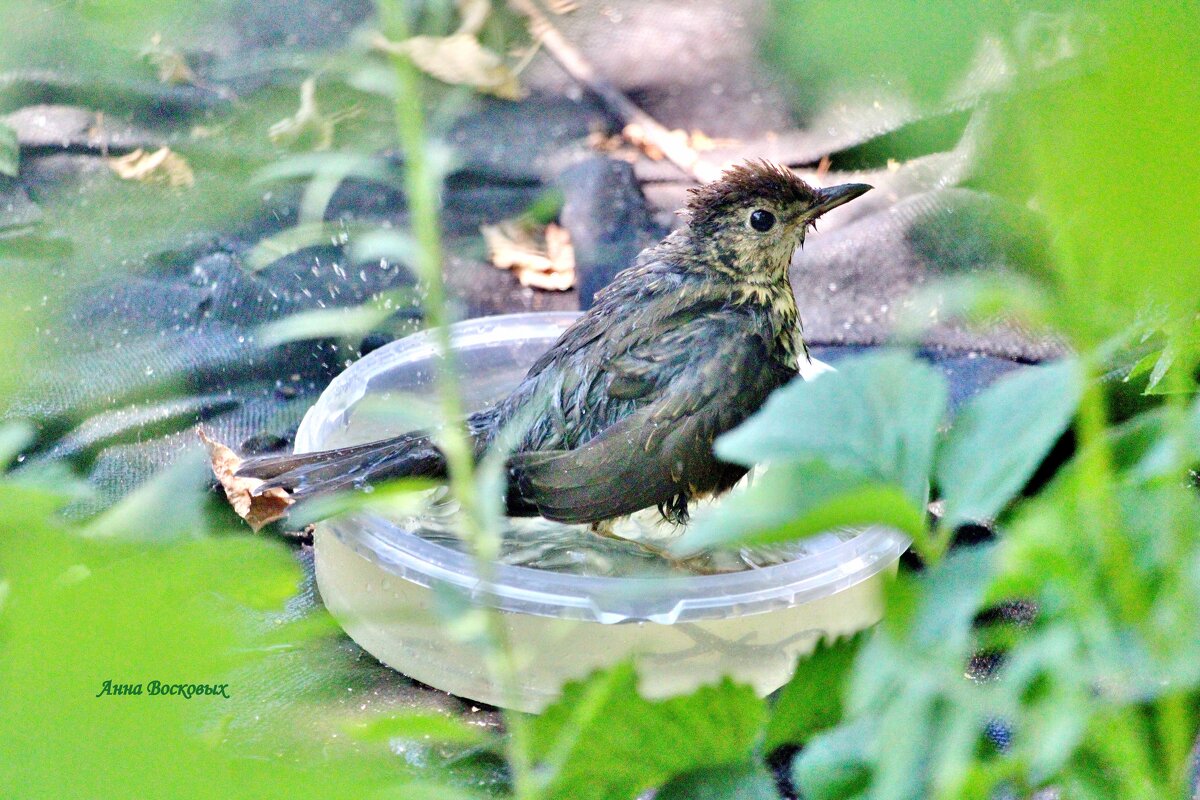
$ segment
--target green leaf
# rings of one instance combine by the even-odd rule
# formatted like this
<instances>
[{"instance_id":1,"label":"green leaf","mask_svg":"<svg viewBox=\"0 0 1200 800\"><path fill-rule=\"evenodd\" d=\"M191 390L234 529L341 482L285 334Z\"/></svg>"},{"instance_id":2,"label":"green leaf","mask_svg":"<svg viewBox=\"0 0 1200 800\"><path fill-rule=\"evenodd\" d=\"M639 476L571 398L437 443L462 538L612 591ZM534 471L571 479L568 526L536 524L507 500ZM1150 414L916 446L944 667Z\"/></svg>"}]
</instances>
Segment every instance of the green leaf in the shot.
<instances>
[{"instance_id":1,"label":"green leaf","mask_svg":"<svg viewBox=\"0 0 1200 800\"><path fill-rule=\"evenodd\" d=\"M861 635L831 643L823 640L809 657L801 659L791 680L781 689L768 722L764 749L769 752L785 744L806 744L815 734L840 722L843 715L843 688L863 640Z\"/></svg>"},{"instance_id":2,"label":"green leaf","mask_svg":"<svg viewBox=\"0 0 1200 800\"><path fill-rule=\"evenodd\" d=\"M1146 4L1134 15L1119 4L1098 4L1081 13L1045 18L1016 38L1018 58L1041 67L1041 75L1026 74L1023 87L1002 110L1004 144L990 155L998 172L1007 173L1014 200L1036 202L1050 224L1063 300L1055 322L1083 345L1099 343L1138 320L1149 306L1190 319L1200 303L1200 270L1195 269L1193 254L1200 250L1200 229L1192 212L1200 198L1200 170L1178 170L1176 158L1200 137L1200 92L1196 91L1200 54L1184 31L1196 31L1200 25L1200 7L1193 3ZM1135 198L1117 199L1113 187L1138 186ZM1045 80L1046 71L1075 72L1071 80ZM1120 136L1111 135L1113 119L1120 119Z\"/></svg>"},{"instance_id":3,"label":"green leaf","mask_svg":"<svg viewBox=\"0 0 1200 800\"><path fill-rule=\"evenodd\" d=\"M727 679L686 696L657 701L646 700L638 694L636 671L628 662L565 687L560 700L530 722L530 752L545 782L544 797L577 800L605 800L609 798L630 798L681 773L704 767L744 762L760 732L766 715L764 703L746 686L736 685Z\"/></svg>"},{"instance_id":4,"label":"green leaf","mask_svg":"<svg viewBox=\"0 0 1200 800\"><path fill-rule=\"evenodd\" d=\"M845 800L859 796L868 786L873 755L871 751L875 734L873 723L867 720L857 720L816 737L795 757L792 767L793 779L805 800Z\"/></svg>"},{"instance_id":5,"label":"green leaf","mask_svg":"<svg viewBox=\"0 0 1200 800\"><path fill-rule=\"evenodd\" d=\"M415 243L411 237L405 233L394 229L381 228L364 231L348 243L352 260L356 263L364 263L384 261L410 265L417 260Z\"/></svg>"},{"instance_id":6,"label":"green leaf","mask_svg":"<svg viewBox=\"0 0 1200 800\"><path fill-rule=\"evenodd\" d=\"M723 459L746 465L784 461L822 460L837 468L859 473L876 482L898 484L914 504L924 507L937 432L946 407L947 391L945 378L935 369L904 353L878 353L844 359L835 372L827 373L810 382L794 381L773 394L762 408L738 428L717 439L715 450Z\"/></svg>"},{"instance_id":7,"label":"green leaf","mask_svg":"<svg viewBox=\"0 0 1200 800\"><path fill-rule=\"evenodd\" d=\"M1049 320L1045 287L1024 276L1012 274L969 274L937 279L915 293L898 312L896 336L904 341L919 341L920 336L934 324L955 320L962 320L971 323L983 323L1001 318L1010 322L1017 321L1032 328L1045 326Z\"/></svg>"},{"instance_id":8,"label":"green leaf","mask_svg":"<svg viewBox=\"0 0 1200 800\"><path fill-rule=\"evenodd\" d=\"M409 516L426 510L430 501L427 492L439 485L434 481L416 478L398 478L371 485L371 491L351 490L314 498L299 504L289 516L290 525L301 527L323 519L361 511L371 511L395 517Z\"/></svg>"},{"instance_id":9,"label":"green leaf","mask_svg":"<svg viewBox=\"0 0 1200 800\"><path fill-rule=\"evenodd\" d=\"M768 57L804 93L800 98L826 106L825 94L836 90L886 82L888 88L909 89L917 100L933 103L944 101L968 68L982 34L1006 22L1012 13L1009 4L992 2L972 3L969 7L951 3L915 4L896 14L896 6L884 0L871 0L855 5L855 17L870 23L857 26L847 19L844 6L834 2L814 3L797 0L774 0L774 17L768 27Z\"/></svg>"},{"instance_id":10,"label":"green leaf","mask_svg":"<svg viewBox=\"0 0 1200 800\"><path fill-rule=\"evenodd\" d=\"M19 162L20 152L16 132L9 126L0 122L0 174L15 178L19 173Z\"/></svg>"},{"instance_id":11,"label":"green leaf","mask_svg":"<svg viewBox=\"0 0 1200 800\"><path fill-rule=\"evenodd\" d=\"M492 794L482 795L456 786L426 781L394 783L371 796L380 800L483 800L493 798Z\"/></svg>"},{"instance_id":12,"label":"green leaf","mask_svg":"<svg viewBox=\"0 0 1200 800\"><path fill-rule=\"evenodd\" d=\"M756 761L711 768L705 768L684 774L664 785L655 795L655 800L728 800L732 798L739 800L779 800L780 796L773 777L763 764Z\"/></svg>"},{"instance_id":13,"label":"green leaf","mask_svg":"<svg viewBox=\"0 0 1200 800\"><path fill-rule=\"evenodd\" d=\"M1009 500L1020 491L1074 416L1083 388L1079 364L1072 359L1049 366L1028 368L1002 378L967 403L958 415L950 432L939 446L935 474L946 503L945 526L954 527L964 522L993 520Z\"/></svg>"},{"instance_id":14,"label":"green leaf","mask_svg":"<svg viewBox=\"0 0 1200 800\"><path fill-rule=\"evenodd\" d=\"M250 180L253 185L262 185L280 181L307 179L325 174L346 178L353 177L378 182L385 182L400 186L402 182L395 167L387 159L352 153L307 153L275 161L254 174Z\"/></svg>"},{"instance_id":15,"label":"green leaf","mask_svg":"<svg viewBox=\"0 0 1200 800\"><path fill-rule=\"evenodd\" d=\"M1153 394L1157 393L1157 388L1170 370L1176 359L1176 354L1174 348L1167 344L1159 354L1147 381L1147 385L1144 391L1147 394Z\"/></svg>"},{"instance_id":16,"label":"green leaf","mask_svg":"<svg viewBox=\"0 0 1200 800\"><path fill-rule=\"evenodd\" d=\"M476 745L485 743L493 735L486 729L469 723L465 720L446 714L413 711L396 715L382 717L352 726L350 730L353 735L368 741L387 741L398 738L438 743L465 745Z\"/></svg>"},{"instance_id":17,"label":"green leaf","mask_svg":"<svg viewBox=\"0 0 1200 800\"><path fill-rule=\"evenodd\" d=\"M328 338L353 338L363 336L385 321L393 312L389 309L361 306L363 307L315 309L294 314L282 319L261 326L256 333L256 339L265 349L292 342Z\"/></svg>"},{"instance_id":18,"label":"green leaf","mask_svg":"<svg viewBox=\"0 0 1200 800\"><path fill-rule=\"evenodd\" d=\"M170 466L152 477L113 506L91 521L79 531L82 536L95 538L122 537L152 540L162 540L196 536L207 528L204 508L211 479L211 471L207 455L202 447L195 447Z\"/></svg>"},{"instance_id":19,"label":"green leaf","mask_svg":"<svg viewBox=\"0 0 1200 800\"><path fill-rule=\"evenodd\" d=\"M359 223L315 221L303 222L260 240L245 258L246 268L253 272L264 270L280 259L310 247L334 245L348 245L361 234L365 235L375 228Z\"/></svg>"},{"instance_id":20,"label":"green leaf","mask_svg":"<svg viewBox=\"0 0 1200 800\"><path fill-rule=\"evenodd\" d=\"M5 423L0 428L0 470L4 469L9 463L19 455L21 451L31 443L36 435L31 423L22 420Z\"/></svg>"},{"instance_id":21,"label":"green leaf","mask_svg":"<svg viewBox=\"0 0 1200 800\"><path fill-rule=\"evenodd\" d=\"M751 486L726 498L708 514L699 517L672 546L672 551L682 554L692 553L706 548L736 544L761 544L793 540L847 526L880 524L892 526L915 538L924 534L925 514L897 486L884 484L861 474L839 470L821 462L775 464L770 467Z\"/></svg>"},{"instance_id":22,"label":"green leaf","mask_svg":"<svg viewBox=\"0 0 1200 800\"><path fill-rule=\"evenodd\" d=\"M1181 466L1190 466L1200 462L1200 397L1185 414L1180 435L1173 435L1167 424L1169 418L1164 407L1160 407L1141 414L1110 430L1113 452L1119 468L1128 470L1131 477L1143 481L1149 481L1176 473Z\"/></svg>"},{"instance_id":23,"label":"green leaf","mask_svg":"<svg viewBox=\"0 0 1200 800\"><path fill-rule=\"evenodd\" d=\"M265 349L292 342L328 338L342 338L357 339L376 329L395 314L397 301L403 302L412 295L408 290L396 290L370 303L354 307L322 308L299 312L259 326L255 333L256 342Z\"/></svg>"},{"instance_id":24,"label":"green leaf","mask_svg":"<svg viewBox=\"0 0 1200 800\"><path fill-rule=\"evenodd\" d=\"M0 793L7 797L281 797L364 798L407 779L396 757L381 747L375 752L338 748L342 740L323 731L346 710L346 685L335 686L336 703L315 708L299 689L314 683L314 672L336 673L340 648L327 647L309 670L279 659L305 642L281 615L304 578L288 547L263 536L183 537L151 544L122 538L90 539L72 535L69 521L46 517L6 528L0 568L10 592L1 617L5 643L0 649L0 715L6 726L0 741ZM227 694L184 697L149 694L151 682L226 685ZM139 696L104 696L103 681L144 686ZM0 484L0 500L12 490ZM376 671L366 691L378 684Z\"/></svg>"}]
</instances>

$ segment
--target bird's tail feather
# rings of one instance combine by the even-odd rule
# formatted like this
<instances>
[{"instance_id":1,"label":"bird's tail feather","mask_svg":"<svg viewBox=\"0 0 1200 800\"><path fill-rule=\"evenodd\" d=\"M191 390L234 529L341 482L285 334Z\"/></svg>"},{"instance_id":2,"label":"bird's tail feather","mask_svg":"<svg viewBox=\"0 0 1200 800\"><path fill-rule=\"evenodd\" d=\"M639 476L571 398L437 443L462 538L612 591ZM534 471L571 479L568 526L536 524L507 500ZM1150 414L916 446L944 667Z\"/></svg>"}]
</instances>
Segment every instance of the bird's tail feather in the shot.
<instances>
[{"instance_id":1,"label":"bird's tail feather","mask_svg":"<svg viewBox=\"0 0 1200 800\"><path fill-rule=\"evenodd\" d=\"M304 454L263 456L247 459L237 470L237 476L262 479L264 483L254 489L256 496L273 488L284 488L296 499L351 488L360 488L369 482L400 477L444 478L446 474L445 457L425 434L413 433L359 445Z\"/></svg>"}]
</instances>

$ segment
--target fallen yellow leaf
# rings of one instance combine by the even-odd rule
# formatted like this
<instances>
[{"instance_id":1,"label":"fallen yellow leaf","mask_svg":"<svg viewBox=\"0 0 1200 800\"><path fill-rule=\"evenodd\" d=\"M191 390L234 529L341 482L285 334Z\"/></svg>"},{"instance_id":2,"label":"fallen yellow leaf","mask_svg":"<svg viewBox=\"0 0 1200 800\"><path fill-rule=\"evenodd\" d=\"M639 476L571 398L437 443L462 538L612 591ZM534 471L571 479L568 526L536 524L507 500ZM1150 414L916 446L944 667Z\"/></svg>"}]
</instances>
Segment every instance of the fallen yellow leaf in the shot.
<instances>
[{"instance_id":1,"label":"fallen yellow leaf","mask_svg":"<svg viewBox=\"0 0 1200 800\"><path fill-rule=\"evenodd\" d=\"M551 223L544 227L528 225L519 221L509 220L498 224L481 226L492 264L498 268L513 270L522 285L546 290L563 291L570 289L575 283L575 260L569 232L561 226Z\"/></svg>"},{"instance_id":2,"label":"fallen yellow leaf","mask_svg":"<svg viewBox=\"0 0 1200 800\"><path fill-rule=\"evenodd\" d=\"M186 159L164 146L149 154L141 147L121 157L108 158L107 164L121 179L145 182L157 182L166 183L173 187L191 187L194 183L194 174Z\"/></svg>"},{"instance_id":3,"label":"fallen yellow leaf","mask_svg":"<svg viewBox=\"0 0 1200 800\"><path fill-rule=\"evenodd\" d=\"M435 78L449 84L470 86L482 92L513 101L526 96L516 77L497 53L484 47L474 36L466 33L456 33L445 37L415 36L400 42L392 42L381 36L375 37L375 47L389 52L407 56L420 69Z\"/></svg>"},{"instance_id":4,"label":"fallen yellow leaf","mask_svg":"<svg viewBox=\"0 0 1200 800\"><path fill-rule=\"evenodd\" d=\"M244 460L229 447L212 439L201 429L197 433L208 449L213 473L224 489L228 501L238 515L247 521L255 533L269 523L285 517L288 509L295 501L286 490L277 487L257 492L264 482L258 478L240 477L236 474Z\"/></svg>"}]
</instances>

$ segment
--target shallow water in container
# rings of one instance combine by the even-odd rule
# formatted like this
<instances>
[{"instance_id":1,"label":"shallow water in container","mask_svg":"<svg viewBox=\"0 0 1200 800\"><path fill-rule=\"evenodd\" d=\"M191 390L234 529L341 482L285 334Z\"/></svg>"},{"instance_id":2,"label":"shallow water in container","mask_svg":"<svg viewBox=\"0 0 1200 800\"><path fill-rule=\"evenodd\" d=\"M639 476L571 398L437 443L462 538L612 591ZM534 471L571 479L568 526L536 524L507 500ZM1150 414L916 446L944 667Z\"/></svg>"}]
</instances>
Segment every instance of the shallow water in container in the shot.
<instances>
[{"instance_id":1,"label":"shallow water in container","mask_svg":"<svg viewBox=\"0 0 1200 800\"><path fill-rule=\"evenodd\" d=\"M503 519L500 563L581 575L630 577L719 573L769 566L824 551L858 534L856 530L826 533L791 544L707 553L681 561L661 555L671 542L683 533L684 528L664 521L657 509L652 508L604 525L601 533L587 525L567 525L537 517ZM427 367L393 371L373 376L361 387L358 398L348 397L344 412L321 432L323 447L357 444L424 427L438 418L430 400L436 393L434 370ZM563 325L544 325L526 337L496 341L484 323L468 341L456 340L456 349L462 374L461 387L466 408L483 409L503 398L521 381L532 362L550 347ZM419 514L389 517L400 527L425 539L463 551L467 548L456 533L461 527L457 521L458 506L444 487L427 494L427 506ZM721 499L701 501L692 505L692 515L700 515ZM414 360L434 355L414 347ZM734 491L741 491L750 479L744 480Z\"/></svg>"},{"instance_id":2,"label":"shallow water in container","mask_svg":"<svg viewBox=\"0 0 1200 800\"><path fill-rule=\"evenodd\" d=\"M679 565L656 554L683 530L663 522L655 508L616 523L610 531L639 541L603 537L586 526L567 526L537 518L506 519L501 562L492 581L481 583L456 534L455 510L442 487L427 494L432 504L416 515L411 504L387 516L377 508L319 523L314 531L316 578L324 603L353 639L376 657L414 679L473 700L536 712L558 696L563 684L628 658L635 664L644 696L663 697L686 692L727 674L765 694L779 688L791 674L796 658L812 651L818 641L859 631L881 618L883 584L906 544L901 535L880 528L825 534L783 547L714 554ZM430 425L438 416L430 412L436 355L429 338L417 335L381 348L336 378L297 432L297 451L304 452L377 439ZM466 408L482 408L504 396L575 317L557 312L462 322L453 328ZM517 666L516 696L502 695L471 637L464 638L446 608L458 608L465 597L496 609Z\"/></svg>"},{"instance_id":3,"label":"shallow water in container","mask_svg":"<svg viewBox=\"0 0 1200 800\"><path fill-rule=\"evenodd\" d=\"M603 534L586 525L568 525L540 518L505 518L502 530L501 563L582 575L639 577L727 572L770 566L820 552L857 535L856 529L827 533L785 545L709 552L682 561L663 556L662 552L685 528L665 522L657 510L651 508L606 525ZM432 493L429 504L422 514L393 518L399 526L428 540L464 551L466 547L458 536L457 505L443 487ZM702 514L705 506L715 505L718 501L703 501L693 506L693 513Z\"/></svg>"}]
</instances>

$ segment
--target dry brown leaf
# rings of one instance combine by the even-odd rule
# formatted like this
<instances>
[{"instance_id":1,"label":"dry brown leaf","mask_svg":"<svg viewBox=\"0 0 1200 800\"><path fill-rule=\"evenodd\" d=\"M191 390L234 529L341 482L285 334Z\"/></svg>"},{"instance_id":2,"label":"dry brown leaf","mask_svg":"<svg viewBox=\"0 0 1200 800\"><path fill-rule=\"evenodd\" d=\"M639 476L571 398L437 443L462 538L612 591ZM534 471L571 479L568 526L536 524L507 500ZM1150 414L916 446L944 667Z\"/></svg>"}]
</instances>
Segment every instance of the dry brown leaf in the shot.
<instances>
[{"instance_id":1,"label":"dry brown leaf","mask_svg":"<svg viewBox=\"0 0 1200 800\"><path fill-rule=\"evenodd\" d=\"M823 182L829 171L832 163L829 155L827 154L822 156L815 171L815 175L819 182Z\"/></svg>"},{"instance_id":2,"label":"dry brown leaf","mask_svg":"<svg viewBox=\"0 0 1200 800\"><path fill-rule=\"evenodd\" d=\"M148 153L141 147L121 157L108 158L107 162L111 169L122 179L144 182L156 182L165 183L173 187L191 187L194 183L194 174L186 159L164 146L153 152Z\"/></svg>"},{"instance_id":3,"label":"dry brown leaf","mask_svg":"<svg viewBox=\"0 0 1200 800\"><path fill-rule=\"evenodd\" d=\"M203 430L199 430L198 435L208 449L213 472L224 489L228 501L238 515L244 519L255 532L270 523L285 517L288 509L295 502L287 491L277 487L257 492L264 481L256 478L240 477L235 474L244 460L227 446L209 438Z\"/></svg>"},{"instance_id":4,"label":"dry brown leaf","mask_svg":"<svg viewBox=\"0 0 1200 800\"><path fill-rule=\"evenodd\" d=\"M376 47L390 52L408 56L418 68L435 78L449 84L470 86L482 92L513 101L526 96L514 73L505 64L502 58L492 50L486 48L470 34L456 33L446 37L416 36L400 42L391 42L380 36L375 39Z\"/></svg>"},{"instance_id":5,"label":"dry brown leaf","mask_svg":"<svg viewBox=\"0 0 1200 800\"><path fill-rule=\"evenodd\" d=\"M188 64L185 58L178 50L163 44L161 34L155 33L151 39L150 45L142 51L142 55L156 68L160 82L170 85L196 85L198 81L197 77Z\"/></svg>"},{"instance_id":6,"label":"dry brown leaf","mask_svg":"<svg viewBox=\"0 0 1200 800\"><path fill-rule=\"evenodd\" d=\"M730 147L738 145L740 143L737 139L727 138L713 138L709 136L702 131L693 129L688 135L688 140L691 147L698 152L708 151L724 147Z\"/></svg>"},{"instance_id":7,"label":"dry brown leaf","mask_svg":"<svg viewBox=\"0 0 1200 800\"><path fill-rule=\"evenodd\" d=\"M303 138L315 152L327 150L333 145L336 127L341 122L359 115L361 110L356 106L329 114L322 113L317 105L315 91L315 79L311 77L302 82L300 89L300 101L297 113L275 123L268 129L268 136L272 142L278 145L288 145L295 144Z\"/></svg>"},{"instance_id":8,"label":"dry brown leaf","mask_svg":"<svg viewBox=\"0 0 1200 800\"><path fill-rule=\"evenodd\" d=\"M630 123L623 128L622 135L629 142L640 149L646 156L652 160L658 161L664 159L664 152L647 134L642 125L635 123Z\"/></svg>"},{"instance_id":9,"label":"dry brown leaf","mask_svg":"<svg viewBox=\"0 0 1200 800\"><path fill-rule=\"evenodd\" d=\"M690 132L680 129L673 129L666 132L666 135L676 147L698 153L738 144L736 139L714 139L698 129ZM638 148L649 158L657 161L666 157L663 148L667 143L652 135L637 123L631 123L622 130L623 138Z\"/></svg>"},{"instance_id":10,"label":"dry brown leaf","mask_svg":"<svg viewBox=\"0 0 1200 800\"><path fill-rule=\"evenodd\" d=\"M546 290L565 291L574 286L575 276L574 252L567 229L553 223L544 227L528 225L519 221L506 221L498 224L481 226L481 231L488 246L490 261L498 268L513 270L522 285Z\"/></svg>"}]
</instances>

